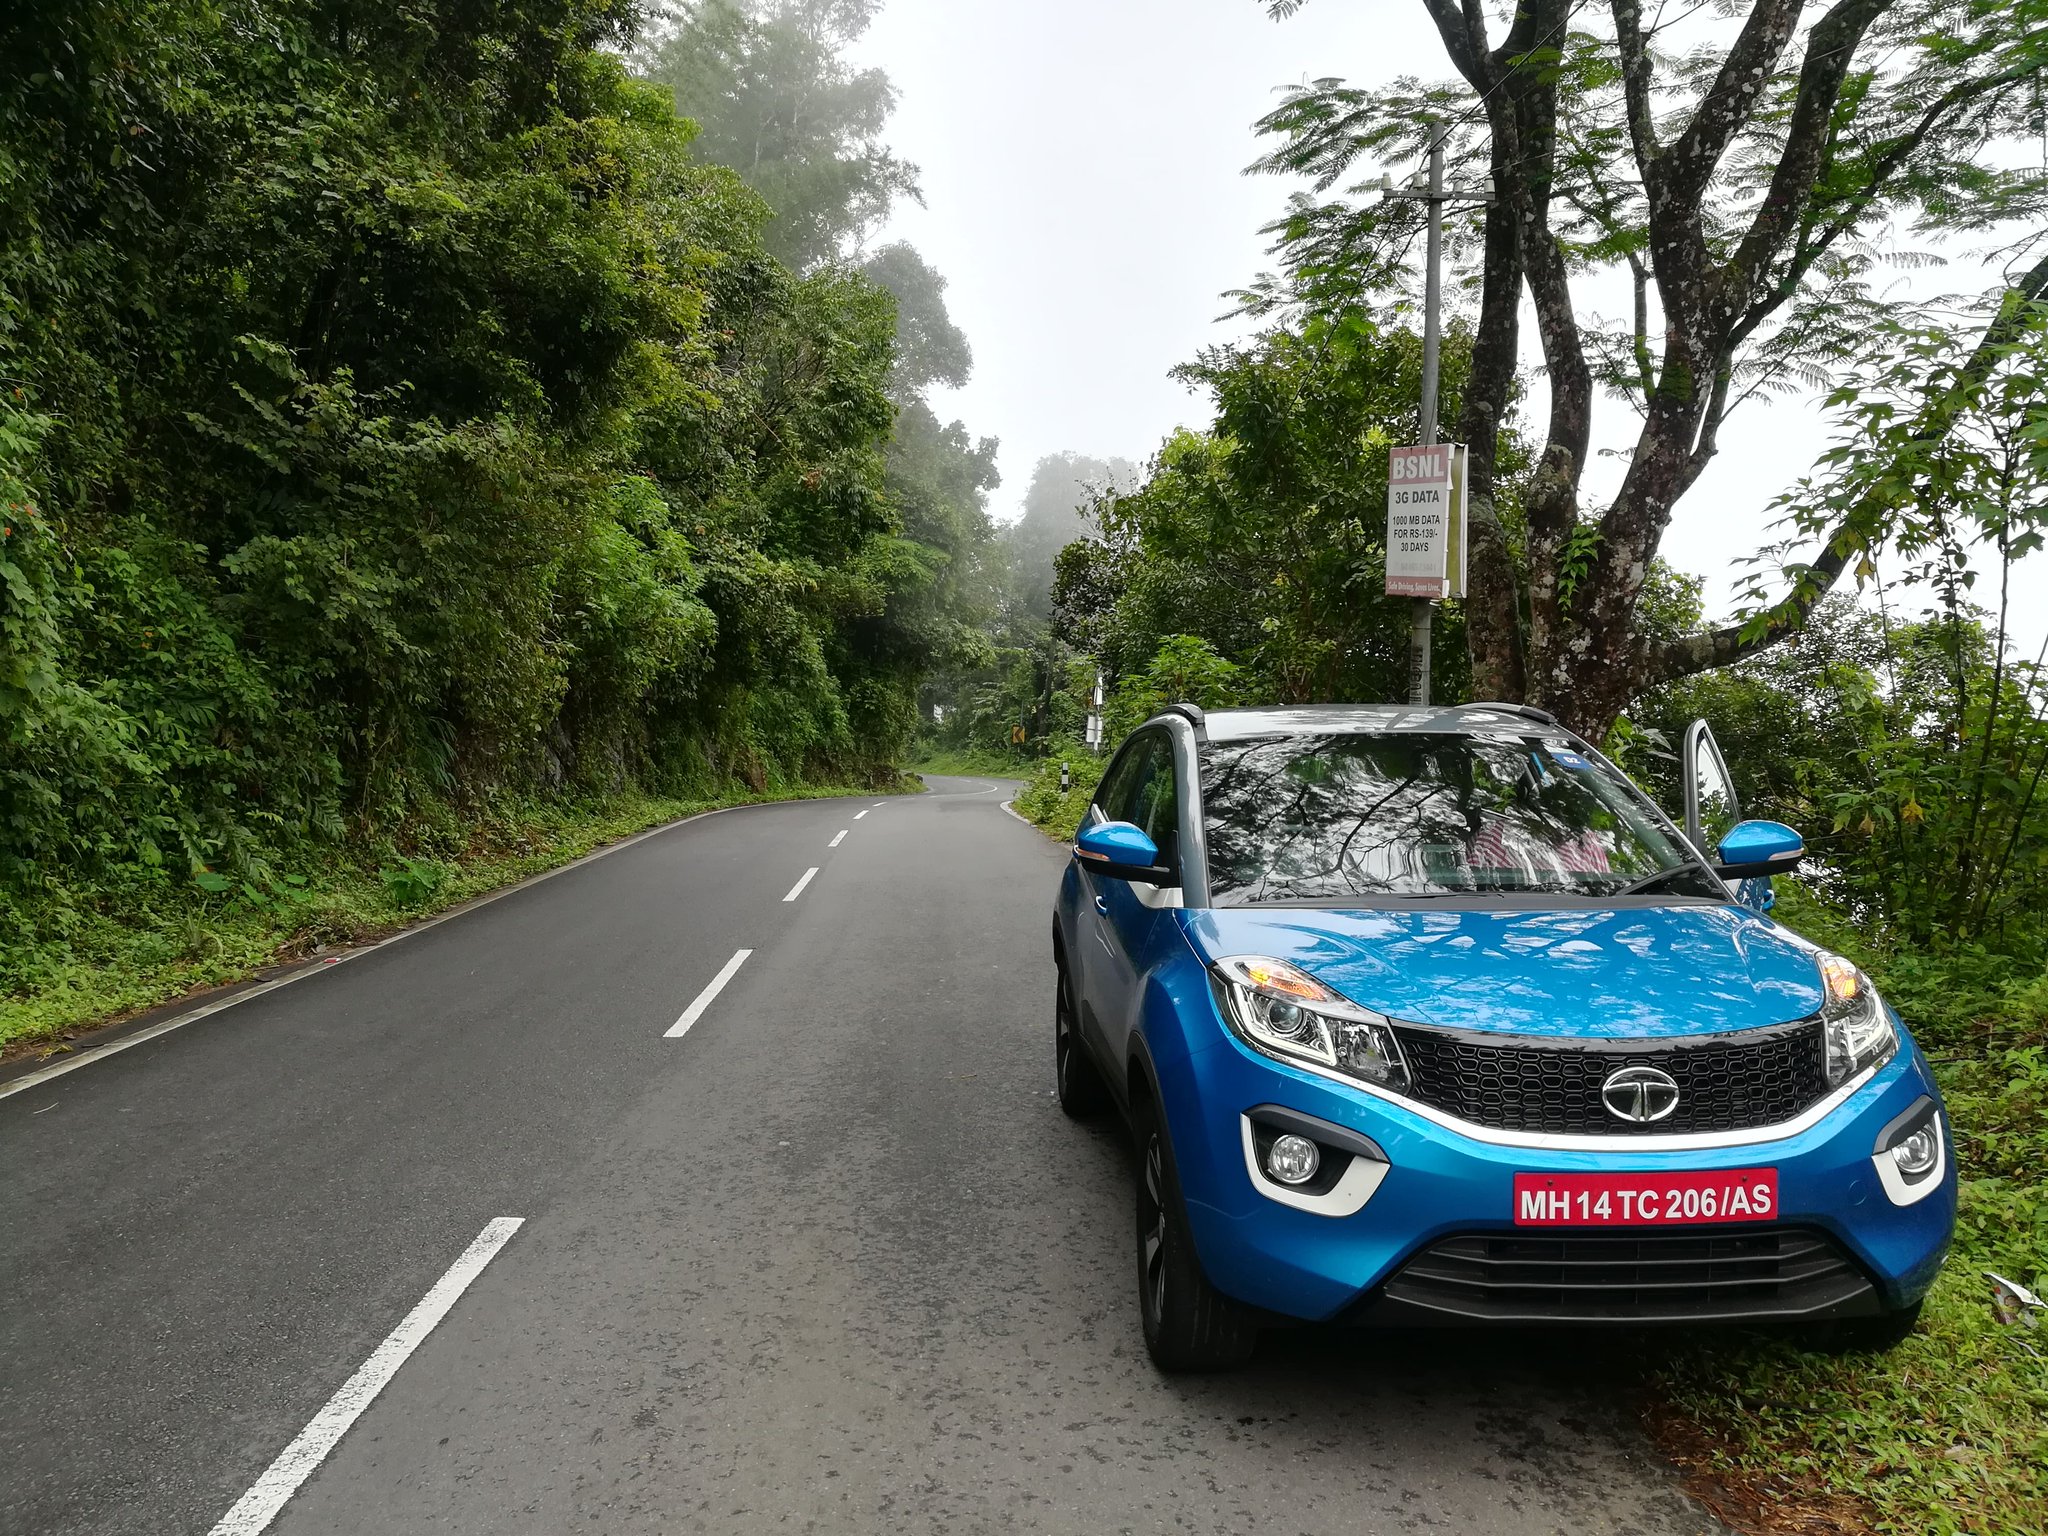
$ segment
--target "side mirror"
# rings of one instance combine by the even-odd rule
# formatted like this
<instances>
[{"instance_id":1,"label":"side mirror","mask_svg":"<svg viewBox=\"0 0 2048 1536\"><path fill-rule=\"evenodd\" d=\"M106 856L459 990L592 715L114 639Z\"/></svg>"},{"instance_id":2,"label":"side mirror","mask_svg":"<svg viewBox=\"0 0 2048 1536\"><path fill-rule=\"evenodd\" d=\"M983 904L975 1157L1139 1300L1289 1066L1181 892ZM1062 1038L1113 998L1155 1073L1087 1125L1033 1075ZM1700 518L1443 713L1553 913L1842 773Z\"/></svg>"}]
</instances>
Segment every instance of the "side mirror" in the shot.
<instances>
[{"instance_id":1,"label":"side mirror","mask_svg":"<svg viewBox=\"0 0 2048 1536\"><path fill-rule=\"evenodd\" d=\"M1107 821L1085 826L1076 837L1073 856L1092 872L1110 878L1160 885L1172 884L1176 877L1171 870L1161 865L1158 847L1145 832L1133 823L1122 821Z\"/></svg>"},{"instance_id":2,"label":"side mirror","mask_svg":"<svg viewBox=\"0 0 2048 1536\"><path fill-rule=\"evenodd\" d=\"M1805 856L1803 840L1794 829L1781 823L1767 820L1745 820L1731 827L1718 846L1716 872L1725 879L1753 879L1791 872Z\"/></svg>"}]
</instances>

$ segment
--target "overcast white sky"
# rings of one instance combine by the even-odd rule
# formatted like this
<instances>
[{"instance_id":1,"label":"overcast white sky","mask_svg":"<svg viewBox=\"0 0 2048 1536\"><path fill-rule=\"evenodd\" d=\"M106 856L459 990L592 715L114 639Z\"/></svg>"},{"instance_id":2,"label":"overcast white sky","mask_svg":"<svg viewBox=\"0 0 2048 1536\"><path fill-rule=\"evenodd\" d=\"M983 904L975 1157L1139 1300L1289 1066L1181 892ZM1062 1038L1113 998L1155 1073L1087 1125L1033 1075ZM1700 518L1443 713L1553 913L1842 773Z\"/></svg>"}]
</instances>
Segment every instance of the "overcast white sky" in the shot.
<instances>
[{"instance_id":1,"label":"overcast white sky","mask_svg":"<svg viewBox=\"0 0 2048 1536\"><path fill-rule=\"evenodd\" d=\"M855 55L888 70L901 96L887 138L921 169L927 207L904 206L881 239L908 238L949 280L950 311L975 348L973 381L933 405L1002 442L995 515L1015 517L1036 459L1061 449L1145 461L1174 426L1206 424L1206 404L1168 377L1169 369L1238 329L1216 323L1225 293L1270 265L1258 229L1282 208L1288 185L1240 172L1261 150L1250 125L1276 102L1275 87L1327 74L1362 84L1449 73L1418 0L1316 0L1288 22L1272 22L1257 0L891 0ZM1724 609L1777 495L1794 482L1825 444L1829 428L1815 401L1779 400L1743 408L1723 434L1723 452L1681 505L1663 551L1679 568L1707 577L1710 612ZM2035 559L2017 582L2015 639L2032 652L2048 628L2048 560ZM1621 402L1602 402L1598 447L1619 447L1633 437L1633 417ZM1967 260L1920 281L1931 292L1978 288L1990 275ZM1611 459L1596 462L1586 486L1595 501L1619 479Z\"/></svg>"}]
</instances>

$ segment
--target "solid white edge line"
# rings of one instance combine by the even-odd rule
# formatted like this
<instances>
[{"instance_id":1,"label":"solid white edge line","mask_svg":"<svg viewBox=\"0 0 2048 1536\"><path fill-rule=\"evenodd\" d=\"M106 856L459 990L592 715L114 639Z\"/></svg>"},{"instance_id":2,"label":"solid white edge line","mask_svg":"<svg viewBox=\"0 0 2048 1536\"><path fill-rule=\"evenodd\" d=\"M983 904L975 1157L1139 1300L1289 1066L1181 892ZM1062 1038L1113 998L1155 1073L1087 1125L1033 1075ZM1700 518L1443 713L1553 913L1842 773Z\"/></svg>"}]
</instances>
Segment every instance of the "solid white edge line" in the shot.
<instances>
[{"instance_id":1,"label":"solid white edge line","mask_svg":"<svg viewBox=\"0 0 2048 1536\"><path fill-rule=\"evenodd\" d=\"M342 964L408 938L549 879L698 820L732 812L781 805L819 802L770 801L714 808L650 828L413 924L386 938L260 984L163 1021L117 1040L0 1084L0 1099L38 1087L77 1069L310 976L328 973Z\"/></svg>"},{"instance_id":2,"label":"solid white edge line","mask_svg":"<svg viewBox=\"0 0 2048 1536\"><path fill-rule=\"evenodd\" d=\"M808 869L798 880L786 896L782 900L787 903L796 901L810 882L819 872L819 867L814 866Z\"/></svg>"},{"instance_id":3,"label":"solid white edge line","mask_svg":"<svg viewBox=\"0 0 2048 1536\"><path fill-rule=\"evenodd\" d=\"M492 1220L421 1300L212 1529L210 1536L256 1536L268 1527L298 1489L522 1224L524 1217L500 1217Z\"/></svg>"},{"instance_id":4,"label":"solid white edge line","mask_svg":"<svg viewBox=\"0 0 2048 1536\"><path fill-rule=\"evenodd\" d=\"M148 1027L116 1041L91 1049L42 1069L0 1085L0 1099L37 1087L77 1069L286 985L316 971L332 967L316 966L245 989L234 995Z\"/></svg>"},{"instance_id":5,"label":"solid white edge line","mask_svg":"<svg viewBox=\"0 0 2048 1536\"><path fill-rule=\"evenodd\" d=\"M837 848L848 834L848 829L842 829L832 838L828 844L828 848Z\"/></svg>"},{"instance_id":6,"label":"solid white edge line","mask_svg":"<svg viewBox=\"0 0 2048 1536\"><path fill-rule=\"evenodd\" d=\"M733 955L665 1033L663 1038L681 1038L693 1026L754 951L749 948L741 948Z\"/></svg>"},{"instance_id":7,"label":"solid white edge line","mask_svg":"<svg viewBox=\"0 0 2048 1536\"><path fill-rule=\"evenodd\" d=\"M856 821L866 816L869 812L866 808L855 815L852 819Z\"/></svg>"}]
</instances>

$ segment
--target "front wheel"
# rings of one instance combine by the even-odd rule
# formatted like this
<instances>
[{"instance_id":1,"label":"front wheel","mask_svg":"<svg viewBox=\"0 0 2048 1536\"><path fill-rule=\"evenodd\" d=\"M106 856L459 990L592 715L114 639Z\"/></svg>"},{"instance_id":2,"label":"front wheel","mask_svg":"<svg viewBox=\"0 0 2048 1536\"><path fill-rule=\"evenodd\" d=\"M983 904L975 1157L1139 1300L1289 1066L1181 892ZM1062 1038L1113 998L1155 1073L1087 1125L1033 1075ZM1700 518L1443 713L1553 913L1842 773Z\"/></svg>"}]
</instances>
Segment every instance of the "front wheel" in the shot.
<instances>
[{"instance_id":1,"label":"front wheel","mask_svg":"<svg viewBox=\"0 0 2048 1536\"><path fill-rule=\"evenodd\" d=\"M1141 1318L1146 1347L1156 1367L1169 1372L1213 1371L1242 1365L1253 1354L1258 1332L1247 1308L1213 1288L1202 1270L1195 1251L1171 1153L1158 1110L1148 1101L1139 1101L1133 1116L1139 1162L1136 1213L1137 1263Z\"/></svg>"}]
</instances>

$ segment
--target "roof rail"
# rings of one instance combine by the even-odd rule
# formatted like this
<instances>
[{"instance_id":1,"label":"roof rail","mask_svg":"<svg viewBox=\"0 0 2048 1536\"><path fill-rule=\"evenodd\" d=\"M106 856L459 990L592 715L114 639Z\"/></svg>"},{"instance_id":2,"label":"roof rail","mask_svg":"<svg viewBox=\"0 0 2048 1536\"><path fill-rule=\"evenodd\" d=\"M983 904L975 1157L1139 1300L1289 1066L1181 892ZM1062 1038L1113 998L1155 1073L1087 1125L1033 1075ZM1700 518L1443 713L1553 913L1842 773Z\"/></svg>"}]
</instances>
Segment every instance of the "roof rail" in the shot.
<instances>
[{"instance_id":1,"label":"roof rail","mask_svg":"<svg viewBox=\"0 0 2048 1536\"><path fill-rule=\"evenodd\" d=\"M1198 739L1206 739L1206 716L1204 710L1197 704L1183 701L1164 705L1159 713L1166 714L1177 714L1188 720L1194 729Z\"/></svg>"},{"instance_id":2,"label":"roof rail","mask_svg":"<svg viewBox=\"0 0 2048 1536\"><path fill-rule=\"evenodd\" d=\"M1554 725L1559 723L1554 715L1542 709L1524 704L1493 701L1472 701L1464 705L1454 706L1458 709L1485 709L1515 714Z\"/></svg>"}]
</instances>

